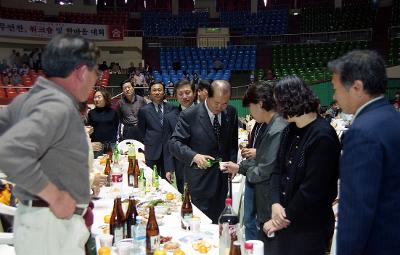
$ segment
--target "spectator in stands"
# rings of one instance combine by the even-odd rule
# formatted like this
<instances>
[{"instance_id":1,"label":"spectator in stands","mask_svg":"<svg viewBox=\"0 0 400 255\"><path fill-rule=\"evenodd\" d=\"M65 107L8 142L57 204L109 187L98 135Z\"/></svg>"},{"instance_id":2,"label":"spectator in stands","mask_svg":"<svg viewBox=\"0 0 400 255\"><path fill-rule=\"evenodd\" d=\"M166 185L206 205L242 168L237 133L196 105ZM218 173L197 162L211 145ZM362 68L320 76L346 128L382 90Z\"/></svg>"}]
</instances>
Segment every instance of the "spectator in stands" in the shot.
<instances>
[{"instance_id":1,"label":"spectator in stands","mask_svg":"<svg viewBox=\"0 0 400 255\"><path fill-rule=\"evenodd\" d=\"M167 86L167 94L172 97L174 94L175 86L174 88L174 83L171 81L170 80Z\"/></svg>"},{"instance_id":2,"label":"spectator in stands","mask_svg":"<svg viewBox=\"0 0 400 255\"><path fill-rule=\"evenodd\" d=\"M329 69L333 72L332 82L334 91L334 98L345 113L355 114L354 120L342 139L343 149L340 167L340 187L337 241L337 255L343 255L364 254L362 255L383 254L394 255L400 252L400 222L397 217L400 213L400 173L399 169L400 117L385 97L385 93L387 86L387 77L384 60L375 52L364 50L354 50L328 64Z\"/></svg>"},{"instance_id":3,"label":"spectator in stands","mask_svg":"<svg viewBox=\"0 0 400 255\"><path fill-rule=\"evenodd\" d=\"M249 143L247 148L243 148L241 152L244 159L239 165L232 162L228 162L223 170L232 174L240 173L246 176L246 187L244 196L245 200L244 218L245 232L246 240L253 240L258 238L266 243L266 236L262 229L263 224L271 219L270 194L270 186L271 174L275 170L278 152L282 133L287 123L275 110L276 106L273 93L273 85L265 82L258 82L248 88L243 99L243 106L250 107L251 114L257 123L254 126L250 136ZM262 228L257 232L257 226Z\"/></svg>"},{"instance_id":4,"label":"spectator in stands","mask_svg":"<svg viewBox=\"0 0 400 255\"><path fill-rule=\"evenodd\" d=\"M91 142L101 142L103 145L103 149L108 146L104 146L105 144L109 145L113 148L117 140L117 136L119 123L119 120L117 112L111 108L111 94L106 90L102 89L97 91L94 95L94 102L95 108L89 111L88 116L88 120L87 124L93 128L93 132L91 136ZM106 152L102 150L100 151L95 151L94 155L96 158Z\"/></svg>"},{"instance_id":5,"label":"spectator in stands","mask_svg":"<svg viewBox=\"0 0 400 255\"><path fill-rule=\"evenodd\" d=\"M147 87L147 83L145 79L145 76L141 73L139 68L137 68L132 80L133 81L133 85L135 88L135 93L140 96L143 97L144 97L145 93L145 88L143 87Z\"/></svg>"},{"instance_id":6,"label":"spectator in stands","mask_svg":"<svg viewBox=\"0 0 400 255\"><path fill-rule=\"evenodd\" d=\"M328 248L334 229L334 214L332 208L332 204L337 195L337 185L339 170L340 144L335 131L331 125L317 114L319 101L310 88L298 77L293 75L282 78L275 87L274 93L277 104L277 109L290 124L283 131L277 164L271 178L271 189L272 219L264 224L263 229L265 233L269 235L279 230L272 239L267 238L265 254L278 255L297 255L324 254Z\"/></svg>"},{"instance_id":7,"label":"spectator in stands","mask_svg":"<svg viewBox=\"0 0 400 255\"><path fill-rule=\"evenodd\" d=\"M120 121L123 126L122 131L122 140L129 139L142 140L142 137L140 137L140 132L138 128L138 113L140 108L146 104L146 102L144 98L140 96L135 93L134 87L129 79L121 84L123 96L119 101L117 107L117 111Z\"/></svg>"},{"instance_id":8,"label":"spectator in stands","mask_svg":"<svg viewBox=\"0 0 400 255\"><path fill-rule=\"evenodd\" d=\"M99 65L98 69L101 71L104 71L109 69L108 65L107 67L107 62L105 61L103 61L103 63Z\"/></svg>"},{"instance_id":9,"label":"spectator in stands","mask_svg":"<svg viewBox=\"0 0 400 255\"><path fill-rule=\"evenodd\" d=\"M180 71L181 65L180 60L176 58L173 60L172 66L174 71L177 72L179 69Z\"/></svg>"},{"instance_id":10,"label":"spectator in stands","mask_svg":"<svg viewBox=\"0 0 400 255\"><path fill-rule=\"evenodd\" d=\"M150 97L151 103L145 105L139 109L138 118L138 124L141 135L142 141L145 147L145 157L147 166L153 168L154 164L157 166L158 174L163 178L165 178L165 171L173 172L173 166L172 157L167 157L168 153L167 141L168 142L170 135L164 125L164 116L172 111L177 111L177 108L171 104L164 101L165 94L164 92L165 88L161 81L156 81L150 84Z\"/></svg>"},{"instance_id":11,"label":"spectator in stands","mask_svg":"<svg viewBox=\"0 0 400 255\"><path fill-rule=\"evenodd\" d=\"M133 62L130 62L130 66L127 71L128 77L132 77L134 74L136 69Z\"/></svg>"},{"instance_id":12,"label":"spectator in stands","mask_svg":"<svg viewBox=\"0 0 400 255\"><path fill-rule=\"evenodd\" d=\"M196 90L198 89L199 77L197 73L195 72L193 72L192 81L192 82L195 86Z\"/></svg>"},{"instance_id":13,"label":"spectator in stands","mask_svg":"<svg viewBox=\"0 0 400 255\"><path fill-rule=\"evenodd\" d=\"M7 175L7 179L16 184L14 191L19 201L14 222L14 245L16 254L26 254L37 255L48 254L71 255L85 255L84 245L89 237L89 233L82 216L88 205L90 197L87 136L78 111L78 103L86 100L97 79L96 62L99 52L96 46L80 36L65 34L53 37L47 45L44 52L43 62L44 72L47 78L39 77L32 89L14 99L11 104L0 112L0 160L1 170Z\"/></svg>"},{"instance_id":14,"label":"spectator in stands","mask_svg":"<svg viewBox=\"0 0 400 255\"><path fill-rule=\"evenodd\" d=\"M22 65L22 59L20 53L21 52L16 52L15 57L15 64L16 68L20 68Z\"/></svg>"},{"instance_id":15,"label":"spectator in stands","mask_svg":"<svg viewBox=\"0 0 400 255\"><path fill-rule=\"evenodd\" d=\"M3 59L1 64L0 65L0 73L3 73L8 67L7 60L5 59Z\"/></svg>"},{"instance_id":16,"label":"spectator in stands","mask_svg":"<svg viewBox=\"0 0 400 255\"><path fill-rule=\"evenodd\" d=\"M268 69L266 74L265 77L266 80L272 80L276 79L276 77L271 69Z\"/></svg>"},{"instance_id":17,"label":"spectator in stands","mask_svg":"<svg viewBox=\"0 0 400 255\"><path fill-rule=\"evenodd\" d=\"M13 79L12 79L13 77L12 73L9 71L10 72L6 72L3 78L3 81L5 85L8 85L13 84Z\"/></svg>"},{"instance_id":18,"label":"spectator in stands","mask_svg":"<svg viewBox=\"0 0 400 255\"><path fill-rule=\"evenodd\" d=\"M19 73L21 76L26 75L28 74L30 69L28 65L24 63L20 69L19 68Z\"/></svg>"},{"instance_id":19,"label":"spectator in stands","mask_svg":"<svg viewBox=\"0 0 400 255\"><path fill-rule=\"evenodd\" d=\"M179 104L178 111L172 111L164 116L165 122L164 126L169 137L171 136L174 130L179 118L180 113L185 110L195 105L194 101L195 99L195 88L194 84L187 80L181 80L177 82L175 89L177 100ZM179 191L183 194L184 190L184 162L179 161L175 156L173 159L174 164L170 171L167 169L166 175L166 179L171 182L173 173L175 173L176 185ZM172 157L171 153L167 150L167 157Z\"/></svg>"},{"instance_id":20,"label":"spectator in stands","mask_svg":"<svg viewBox=\"0 0 400 255\"><path fill-rule=\"evenodd\" d=\"M15 64L16 64L16 50L14 49L13 48L12 52L9 57L9 65L12 66Z\"/></svg>"},{"instance_id":21,"label":"spectator in stands","mask_svg":"<svg viewBox=\"0 0 400 255\"><path fill-rule=\"evenodd\" d=\"M144 73L145 69L144 71L143 64L140 62L138 65L138 66L137 70L141 73Z\"/></svg>"},{"instance_id":22,"label":"spectator in stands","mask_svg":"<svg viewBox=\"0 0 400 255\"><path fill-rule=\"evenodd\" d=\"M25 65L23 64L28 65L29 63L29 57L27 53L24 53L21 58L22 65Z\"/></svg>"},{"instance_id":23,"label":"spectator in stands","mask_svg":"<svg viewBox=\"0 0 400 255\"><path fill-rule=\"evenodd\" d=\"M224 68L224 63L218 58L220 57L216 57L213 63L213 68L216 72L220 70L223 70Z\"/></svg>"},{"instance_id":24,"label":"spectator in stands","mask_svg":"<svg viewBox=\"0 0 400 255\"><path fill-rule=\"evenodd\" d=\"M199 85L198 83L197 96L197 103L200 103L205 102L208 96L208 92L210 88L210 84L212 83L212 80L200 80Z\"/></svg>"},{"instance_id":25,"label":"spectator in stands","mask_svg":"<svg viewBox=\"0 0 400 255\"><path fill-rule=\"evenodd\" d=\"M110 68L112 72L112 73L117 74L121 74L122 72L122 68L120 66L118 62L116 63L114 63L114 64L111 69L111 66Z\"/></svg>"},{"instance_id":26,"label":"spectator in stands","mask_svg":"<svg viewBox=\"0 0 400 255\"><path fill-rule=\"evenodd\" d=\"M150 73L151 74L153 70L150 64L147 63L145 66L145 70L143 71L147 74Z\"/></svg>"},{"instance_id":27,"label":"spectator in stands","mask_svg":"<svg viewBox=\"0 0 400 255\"><path fill-rule=\"evenodd\" d=\"M18 72L14 72L12 75L12 80L11 82L13 85L20 84L22 81L21 77Z\"/></svg>"}]
</instances>

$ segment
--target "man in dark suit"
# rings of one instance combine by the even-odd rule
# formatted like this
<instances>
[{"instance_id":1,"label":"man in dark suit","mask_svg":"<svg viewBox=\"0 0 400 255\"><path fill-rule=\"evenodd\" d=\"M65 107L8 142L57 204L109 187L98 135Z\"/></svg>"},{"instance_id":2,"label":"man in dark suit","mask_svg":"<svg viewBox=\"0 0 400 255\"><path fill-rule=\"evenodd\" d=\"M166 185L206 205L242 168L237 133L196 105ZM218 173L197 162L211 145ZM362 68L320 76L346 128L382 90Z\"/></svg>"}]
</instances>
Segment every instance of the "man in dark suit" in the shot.
<instances>
[{"instance_id":1,"label":"man in dark suit","mask_svg":"<svg viewBox=\"0 0 400 255\"><path fill-rule=\"evenodd\" d=\"M160 81L156 81L150 84L150 99L153 101L139 109L138 118L138 124L145 147L145 157L146 163L151 169L155 165L157 166L158 172L161 177L165 178L165 170L169 171L173 170L173 163L168 156L166 158L167 143L169 139L169 134L165 131L167 130L164 126L164 116L173 111L177 111L176 107L168 103L164 102L164 86Z\"/></svg>"},{"instance_id":2,"label":"man in dark suit","mask_svg":"<svg viewBox=\"0 0 400 255\"><path fill-rule=\"evenodd\" d=\"M345 113L355 114L353 122L343 139L343 153L341 159L339 209L338 217L337 250L337 255L374 255L378 254L391 255L400 255L400 223L399 219L400 211L400 171L399 162L400 140L400 114L396 112L384 96L387 85L387 79L384 62L377 53L370 51L353 51L328 64L333 74L332 82L335 93L334 98Z\"/></svg>"},{"instance_id":3,"label":"man in dark suit","mask_svg":"<svg viewBox=\"0 0 400 255\"><path fill-rule=\"evenodd\" d=\"M215 223L217 223L218 218L224 207L224 201L227 195L228 189L228 175L219 171L219 164L214 164L209 168L207 159L212 159L220 158L224 161L236 161L238 146L238 121L236 109L228 105L230 94L230 86L229 82L222 80L216 80L210 86L208 99L204 102L188 109L182 112L174 132L171 137L169 147L171 154L184 163L185 180L188 184L193 203L209 217Z\"/></svg>"},{"instance_id":4,"label":"man in dark suit","mask_svg":"<svg viewBox=\"0 0 400 255\"><path fill-rule=\"evenodd\" d=\"M190 83L190 81L186 79L178 81L175 87L175 92L177 99L179 103L178 111L172 111L165 115L165 127L167 131L168 136L171 136L174 130L179 118L180 113L190 107L194 106L195 92L195 85ZM183 194L184 190L184 163L175 158L170 154L169 149L165 152L167 157L172 157L174 164L174 168L175 174L176 184L179 191ZM171 182L172 178L172 171L168 171L170 172L166 172L166 179Z\"/></svg>"}]
</instances>

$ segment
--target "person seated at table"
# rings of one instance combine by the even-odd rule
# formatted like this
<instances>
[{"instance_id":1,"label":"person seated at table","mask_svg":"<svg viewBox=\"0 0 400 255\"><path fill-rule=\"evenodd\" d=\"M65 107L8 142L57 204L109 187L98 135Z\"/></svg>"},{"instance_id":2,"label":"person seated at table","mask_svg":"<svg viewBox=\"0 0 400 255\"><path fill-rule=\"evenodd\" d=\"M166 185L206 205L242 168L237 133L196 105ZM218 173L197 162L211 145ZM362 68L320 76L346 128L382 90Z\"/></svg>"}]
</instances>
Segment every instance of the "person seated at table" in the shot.
<instances>
[{"instance_id":1,"label":"person seated at table","mask_svg":"<svg viewBox=\"0 0 400 255\"><path fill-rule=\"evenodd\" d=\"M87 124L93 127L93 132L91 135L91 142L100 142L104 145L100 151L95 151L94 154L95 158L105 153L105 144L108 144L114 147L117 137L118 128L119 124L119 120L117 112L111 108L111 96L109 92L103 89L99 89L94 95L94 102L95 108L89 111Z\"/></svg>"},{"instance_id":2,"label":"person seated at table","mask_svg":"<svg viewBox=\"0 0 400 255\"><path fill-rule=\"evenodd\" d=\"M320 255L325 254L334 231L334 214L332 208L332 204L337 195L337 184L339 172L340 143L335 131L330 124L318 115L318 99L302 79L294 75L284 77L276 84L274 92L278 111L290 123L283 132L277 160L277 165L274 169L271 179L271 189L272 219L265 223L263 227L264 233L270 235L275 232L275 237L266 239L265 254L274 255Z\"/></svg>"},{"instance_id":3,"label":"person seated at table","mask_svg":"<svg viewBox=\"0 0 400 255\"><path fill-rule=\"evenodd\" d=\"M164 126L165 115L172 111L177 111L178 108L169 103L164 102L165 90L163 83L160 81L156 81L150 84L150 98L152 102L139 109L138 118L138 124L144 146L145 146L145 158L147 166L151 168L155 165L157 166L158 174L163 178L165 178L165 171L173 171L173 165L172 158L168 157L166 152L167 148L167 144L169 137L167 130Z\"/></svg>"},{"instance_id":4,"label":"person seated at table","mask_svg":"<svg viewBox=\"0 0 400 255\"><path fill-rule=\"evenodd\" d=\"M270 185L271 175L276 165L277 154L283 129L287 126L287 122L275 111L276 106L273 94L273 85L264 81L250 86L247 90L243 99L243 106L250 108L251 114L257 123L253 128L249 146L256 149L251 149L245 148L243 153L245 158L239 165L232 162L226 163L221 171L233 174L239 173L246 176L245 205L245 213L246 239L248 240L257 238L257 228L254 226L255 230L248 229L247 225L251 225L251 220L246 214L250 214L253 207L253 199L254 199L257 221L257 225L261 227L258 236L260 240L265 241L265 235L262 231L262 225L270 219L271 211L269 204L270 198Z\"/></svg>"}]
</instances>

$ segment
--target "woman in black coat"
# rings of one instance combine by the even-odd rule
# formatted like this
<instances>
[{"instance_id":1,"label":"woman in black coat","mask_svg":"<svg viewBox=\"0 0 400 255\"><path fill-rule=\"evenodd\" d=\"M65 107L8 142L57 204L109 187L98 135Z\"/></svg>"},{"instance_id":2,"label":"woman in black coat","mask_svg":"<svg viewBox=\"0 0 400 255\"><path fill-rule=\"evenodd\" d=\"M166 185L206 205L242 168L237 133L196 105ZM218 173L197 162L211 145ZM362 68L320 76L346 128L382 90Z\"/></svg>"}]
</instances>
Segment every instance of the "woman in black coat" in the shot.
<instances>
[{"instance_id":1,"label":"woman in black coat","mask_svg":"<svg viewBox=\"0 0 400 255\"><path fill-rule=\"evenodd\" d=\"M264 224L263 229L267 236L275 235L265 243L269 255L324 255L327 249L334 230L334 215L332 209L332 204L337 194L337 187L340 150L340 144L335 131L328 122L321 118L318 114L319 101L308 86L298 76L287 76L278 82L274 90L278 110L290 124L284 129L278 156L278 164L271 178L271 187L272 219Z\"/></svg>"}]
</instances>

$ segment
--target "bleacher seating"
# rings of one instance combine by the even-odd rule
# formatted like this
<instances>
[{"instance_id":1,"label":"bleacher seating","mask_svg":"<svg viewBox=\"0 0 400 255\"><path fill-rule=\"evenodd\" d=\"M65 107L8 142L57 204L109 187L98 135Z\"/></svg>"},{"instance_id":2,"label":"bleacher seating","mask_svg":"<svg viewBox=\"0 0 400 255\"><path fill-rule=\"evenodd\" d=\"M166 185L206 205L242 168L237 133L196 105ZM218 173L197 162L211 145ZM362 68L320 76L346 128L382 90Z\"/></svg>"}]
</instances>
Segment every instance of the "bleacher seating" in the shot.
<instances>
[{"instance_id":1,"label":"bleacher seating","mask_svg":"<svg viewBox=\"0 0 400 255\"><path fill-rule=\"evenodd\" d=\"M399 26L400 24L400 1L393 1L392 11L392 15L391 22L393 26Z\"/></svg>"},{"instance_id":2,"label":"bleacher seating","mask_svg":"<svg viewBox=\"0 0 400 255\"><path fill-rule=\"evenodd\" d=\"M400 38L393 38L392 40L391 38L390 44L389 55L388 64L392 66L399 65L400 65Z\"/></svg>"},{"instance_id":3,"label":"bleacher seating","mask_svg":"<svg viewBox=\"0 0 400 255\"><path fill-rule=\"evenodd\" d=\"M171 12L147 11L142 13L142 28L144 32L144 36L181 36L185 30L195 30L199 27L208 27L208 12L182 12L178 15L172 15Z\"/></svg>"},{"instance_id":4,"label":"bleacher seating","mask_svg":"<svg viewBox=\"0 0 400 255\"><path fill-rule=\"evenodd\" d=\"M252 13L248 11L222 12L220 18L222 27L223 26L229 27L237 29L242 29L245 35L270 35L283 34L287 33L288 29L288 9L279 9L275 10L260 11L256 13Z\"/></svg>"},{"instance_id":5,"label":"bleacher seating","mask_svg":"<svg viewBox=\"0 0 400 255\"><path fill-rule=\"evenodd\" d=\"M327 80L330 79L330 74L327 70L327 63L331 60L335 59L343 55L347 52L354 49L368 49L368 43L364 41L356 41L354 42L340 42L330 43L310 44L278 45L273 47L273 68L277 78L292 74L296 74L302 77L308 83Z\"/></svg>"},{"instance_id":6,"label":"bleacher seating","mask_svg":"<svg viewBox=\"0 0 400 255\"><path fill-rule=\"evenodd\" d=\"M349 30L353 30L371 28L375 18L376 11L372 7L372 5L360 5L362 6L349 5L338 9L326 7L303 8L301 11L300 26L300 30L302 33L325 32Z\"/></svg>"},{"instance_id":7,"label":"bleacher seating","mask_svg":"<svg viewBox=\"0 0 400 255\"><path fill-rule=\"evenodd\" d=\"M9 19L25 20L36 21L43 21L45 16L44 17L44 12L41 10L20 9L12 8L1 7L0 10L0 18Z\"/></svg>"}]
</instances>

